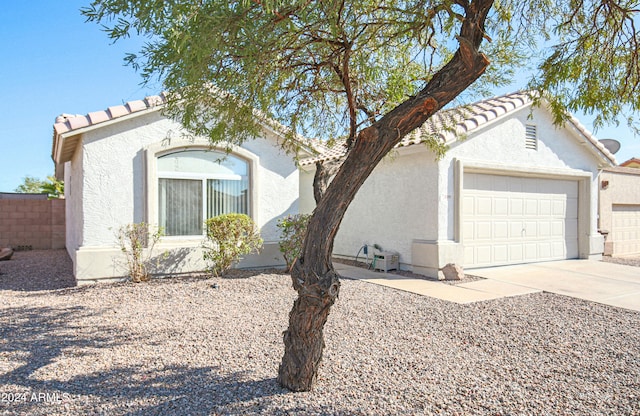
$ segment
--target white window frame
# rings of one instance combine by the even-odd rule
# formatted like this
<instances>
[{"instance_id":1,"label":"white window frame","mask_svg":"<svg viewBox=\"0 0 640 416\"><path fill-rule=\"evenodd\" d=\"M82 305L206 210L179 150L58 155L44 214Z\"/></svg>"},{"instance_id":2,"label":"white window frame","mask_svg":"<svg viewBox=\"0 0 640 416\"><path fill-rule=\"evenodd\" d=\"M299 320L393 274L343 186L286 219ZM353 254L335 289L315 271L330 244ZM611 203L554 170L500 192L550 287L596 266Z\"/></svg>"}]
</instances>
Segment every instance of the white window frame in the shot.
<instances>
[{"instance_id":1,"label":"white window frame","mask_svg":"<svg viewBox=\"0 0 640 416\"><path fill-rule=\"evenodd\" d=\"M207 139L196 139L168 138L149 146L143 150L144 154L146 175L145 176L145 222L157 228L159 220L159 194L159 178L176 179L196 179L202 181L203 191L206 190L207 183L206 179L225 179L220 175L214 175L205 179L206 174L187 174L173 173L169 177L158 171L158 157L182 151L197 150L217 151L224 154L227 146L224 144L220 147L212 147ZM258 177L259 157L246 149L230 144L231 151L228 156L236 157L248 163L247 175L249 184L248 205L248 215L258 224L260 223L258 206L259 202L258 192L259 182ZM202 235L176 236L164 236L162 240L181 241L202 241L204 230ZM206 192L203 192L203 213L206 213Z\"/></svg>"}]
</instances>

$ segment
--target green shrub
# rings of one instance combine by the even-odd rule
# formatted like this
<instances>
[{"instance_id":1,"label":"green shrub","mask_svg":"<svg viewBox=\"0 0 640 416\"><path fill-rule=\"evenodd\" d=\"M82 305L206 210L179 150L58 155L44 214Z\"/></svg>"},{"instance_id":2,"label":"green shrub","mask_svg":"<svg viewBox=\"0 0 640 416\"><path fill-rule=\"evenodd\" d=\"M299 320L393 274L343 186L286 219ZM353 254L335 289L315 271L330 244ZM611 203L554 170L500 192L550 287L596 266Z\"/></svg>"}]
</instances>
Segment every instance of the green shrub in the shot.
<instances>
[{"instance_id":1,"label":"green shrub","mask_svg":"<svg viewBox=\"0 0 640 416\"><path fill-rule=\"evenodd\" d=\"M234 213L221 215L205 220L206 234L206 239L203 245L203 258L208 264L207 270L215 276L220 276L230 269L233 264L240 260L242 256L255 251L256 253L261 248L263 241L259 233L256 229L256 225L250 217L244 214L236 214Z\"/></svg>"},{"instance_id":2,"label":"green shrub","mask_svg":"<svg viewBox=\"0 0 640 416\"><path fill-rule=\"evenodd\" d=\"M121 250L125 256L127 269L131 280L136 283L149 280L150 276L149 267L154 246L159 240L163 234L161 229L154 233L150 232L148 224L143 223L134 223L121 226L116 234L117 239ZM148 249L145 255L144 248Z\"/></svg>"},{"instance_id":3,"label":"green shrub","mask_svg":"<svg viewBox=\"0 0 640 416\"><path fill-rule=\"evenodd\" d=\"M290 270L296 260L300 257L303 246L306 230L310 215L304 214L299 214L295 215L291 215L281 218L277 224L281 231L281 239L279 243L279 248L284 258L287 265L287 269Z\"/></svg>"}]
</instances>

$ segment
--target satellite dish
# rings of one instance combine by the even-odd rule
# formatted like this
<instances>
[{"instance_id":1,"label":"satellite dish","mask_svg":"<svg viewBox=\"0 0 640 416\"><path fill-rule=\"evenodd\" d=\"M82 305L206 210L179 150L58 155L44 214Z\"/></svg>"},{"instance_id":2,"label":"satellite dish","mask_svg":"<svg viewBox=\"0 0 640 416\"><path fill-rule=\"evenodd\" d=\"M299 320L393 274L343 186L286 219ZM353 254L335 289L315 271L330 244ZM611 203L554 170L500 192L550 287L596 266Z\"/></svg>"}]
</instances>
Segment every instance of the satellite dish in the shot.
<instances>
[{"instance_id":1,"label":"satellite dish","mask_svg":"<svg viewBox=\"0 0 640 416\"><path fill-rule=\"evenodd\" d=\"M620 142L614 139L603 139L599 141L602 144L613 154L617 153L619 150L621 146Z\"/></svg>"}]
</instances>

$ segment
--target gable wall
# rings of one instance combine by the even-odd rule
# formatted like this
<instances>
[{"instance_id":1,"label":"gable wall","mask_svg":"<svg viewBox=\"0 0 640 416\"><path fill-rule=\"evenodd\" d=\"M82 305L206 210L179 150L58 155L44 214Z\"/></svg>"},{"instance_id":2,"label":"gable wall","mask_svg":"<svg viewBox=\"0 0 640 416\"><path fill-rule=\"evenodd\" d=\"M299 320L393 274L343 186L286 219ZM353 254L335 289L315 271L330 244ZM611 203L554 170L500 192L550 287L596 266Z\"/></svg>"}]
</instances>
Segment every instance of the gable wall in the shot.
<instances>
[{"instance_id":1,"label":"gable wall","mask_svg":"<svg viewBox=\"0 0 640 416\"><path fill-rule=\"evenodd\" d=\"M146 205L156 203L156 198L148 198L149 187L157 186L156 177L147 180L149 165L156 162L147 159L156 155L145 149L180 148L194 144L209 144L203 139L185 139L178 124L164 118L157 112L147 114L101 127L85 134L81 149L77 149L74 159L66 172L69 176L73 202L68 214L74 217L70 242L78 253L72 254L78 280L122 275L114 266L113 256L117 251L116 231L123 225L136 222L157 223L157 218L147 218L147 212L157 212ZM253 158L252 185L256 190L253 215L265 241L265 249L261 259L256 262L248 261L247 266L259 265L268 260L268 265L280 265L277 241L280 235L276 225L278 217L298 213L298 172L291 156L276 148L276 138L265 132L266 137L246 142L241 150ZM191 250L200 246L202 238L188 239L166 238L160 245L164 249L180 248L182 261L188 250L190 259L178 271L202 270L202 254Z\"/></svg>"},{"instance_id":2,"label":"gable wall","mask_svg":"<svg viewBox=\"0 0 640 416\"><path fill-rule=\"evenodd\" d=\"M569 124L564 127L556 128L551 117L546 110L525 108L515 112L512 116L499 121L479 130L466 139L455 143L441 162L440 174L445 175L449 194L453 193L455 184L454 169L455 160L459 160L468 165L476 163L488 165L497 169L513 170L516 175L531 174L536 171L550 175L575 174L580 173L592 175L588 185L589 214L588 227L590 234L597 235L597 193L598 161L582 138L578 138L576 130ZM447 212L445 222L441 223L438 232L440 239L455 239L455 207L453 199L446 199L446 203L441 206L442 212ZM525 149L525 130L527 124L533 124L537 126L538 150Z\"/></svg>"}]
</instances>

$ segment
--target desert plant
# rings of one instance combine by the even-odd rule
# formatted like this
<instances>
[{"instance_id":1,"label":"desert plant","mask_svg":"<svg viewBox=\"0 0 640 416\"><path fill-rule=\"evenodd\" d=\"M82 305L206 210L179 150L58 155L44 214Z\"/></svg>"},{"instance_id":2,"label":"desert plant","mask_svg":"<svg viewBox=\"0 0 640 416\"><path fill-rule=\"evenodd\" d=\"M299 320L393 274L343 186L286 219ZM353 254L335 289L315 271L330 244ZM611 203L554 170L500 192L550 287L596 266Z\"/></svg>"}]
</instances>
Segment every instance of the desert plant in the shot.
<instances>
[{"instance_id":1,"label":"desert plant","mask_svg":"<svg viewBox=\"0 0 640 416\"><path fill-rule=\"evenodd\" d=\"M136 283L149 280L150 276L149 267L151 260L154 247L163 234L161 228L152 234L147 223L142 222L123 225L118 230L116 235L120 248L126 259L126 264L130 279ZM147 250L145 254L145 247Z\"/></svg>"},{"instance_id":2,"label":"desert plant","mask_svg":"<svg viewBox=\"0 0 640 416\"><path fill-rule=\"evenodd\" d=\"M282 254L287 266L287 270L289 271L295 262L300 256L304 241L307 225L310 215L304 214L298 214L296 215L289 215L280 219L277 223L277 227L281 230L281 239L279 243L279 249Z\"/></svg>"},{"instance_id":3,"label":"desert plant","mask_svg":"<svg viewBox=\"0 0 640 416\"><path fill-rule=\"evenodd\" d=\"M259 250L263 242L253 220L248 216L244 214L230 213L232 214L225 214L210 218L205 221L206 233L206 239L203 244L203 258L208 264L207 271L211 273L215 276L219 276L223 274L231 268L233 264L240 260L242 256Z\"/></svg>"}]
</instances>

